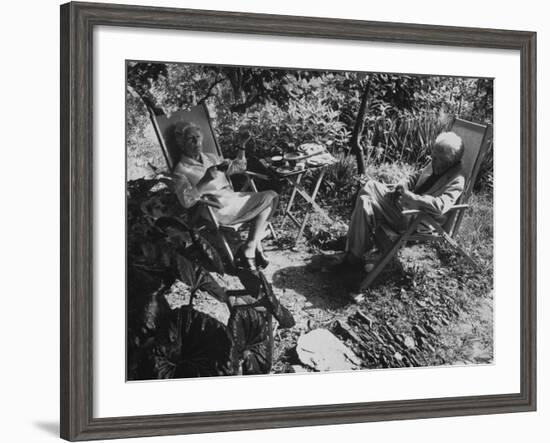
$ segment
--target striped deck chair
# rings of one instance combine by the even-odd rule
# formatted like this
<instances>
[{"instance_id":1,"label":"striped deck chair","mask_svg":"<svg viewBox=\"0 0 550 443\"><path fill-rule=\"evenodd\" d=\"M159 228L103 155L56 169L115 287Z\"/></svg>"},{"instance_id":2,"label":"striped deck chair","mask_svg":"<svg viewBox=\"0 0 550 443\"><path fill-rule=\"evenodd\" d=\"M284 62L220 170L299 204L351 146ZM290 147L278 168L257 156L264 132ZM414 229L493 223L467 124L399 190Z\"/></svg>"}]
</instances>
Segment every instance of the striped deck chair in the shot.
<instances>
[{"instance_id":1,"label":"striped deck chair","mask_svg":"<svg viewBox=\"0 0 550 443\"><path fill-rule=\"evenodd\" d=\"M183 121L196 124L200 127L203 134L203 152L216 154L220 159L224 157L213 130L209 114L205 104L200 104L188 110L180 110L169 115L159 108L146 105L169 171L173 170L177 156L177 149L174 142L173 127L178 121ZM211 207L206 202L197 204L198 208L194 211L196 215L202 213L207 215L209 223L213 228L221 243L230 266L235 269L234 255L223 231L236 232L242 224L232 225L223 225L219 223ZM245 182L240 191L249 191L258 192L254 179L270 180L267 176L249 171L244 172ZM273 226L269 223L268 228L272 236L276 237ZM199 223L199 216L193 218L193 223Z\"/></svg>"}]
</instances>

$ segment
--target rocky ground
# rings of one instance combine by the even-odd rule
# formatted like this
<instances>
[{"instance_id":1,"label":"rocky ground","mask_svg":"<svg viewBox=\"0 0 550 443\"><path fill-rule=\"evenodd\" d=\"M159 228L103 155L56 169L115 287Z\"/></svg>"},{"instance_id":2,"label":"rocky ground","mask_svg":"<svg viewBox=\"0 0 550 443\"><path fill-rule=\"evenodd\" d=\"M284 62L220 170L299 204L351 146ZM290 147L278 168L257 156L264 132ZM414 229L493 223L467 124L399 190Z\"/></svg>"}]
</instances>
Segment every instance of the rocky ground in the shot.
<instances>
[{"instance_id":1,"label":"rocky ground","mask_svg":"<svg viewBox=\"0 0 550 443\"><path fill-rule=\"evenodd\" d=\"M381 278L380 282L367 292L366 297L358 303L349 298L348 289L363 276L357 271L332 273L319 271L310 265L315 254L305 245L295 250L271 248L268 252L272 264L264 271L272 283L275 294L292 313L297 324L291 329L276 329L274 336L275 346L273 372L278 373L313 369L300 360L296 348L299 338L319 328L329 330L352 350L360 358L359 368L378 368L416 366L479 364L491 363L493 358L492 336L493 318L492 290L481 281L478 273L457 262L443 258L438 251L428 246L414 245L403 250L398 259ZM205 295L195 300L195 307L226 323L229 313L226 307ZM233 276L217 276L227 288L237 288L241 285Z\"/></svg>"},{"instance_id":2,"label":"rocky ground","mask_svg":"<svg viewBox=\"0 0 550 443\"><path fill-rule=\"evenodd\" d=\"M360 271L344 270L334 273L321 271L316 264L320 256L327 253L327 240L337 238L342 231L342 223L327 226L319 219L312 217L311 227L306 230L306 239L297 247L292 247L295 233L288 225L277 240L266 241L266 249L271 263L264 272L273 286L274 292L284 306L290 310L297 323L290 329L275 328L273 372L280 373L320 369L300 359L297 345L308 338L307 334L322 329L330 332L352 351L360 363L350 365L357 369L417 366L485 364L493 362L492 217L492 203L489 199L473 196L474 207L463 220L459 240L480 265L480 269L474 269L467 265L450 249L437 245L410 245L399 252L397 257L359 301L351 299L348 294L365 275ZM206 312L225 323L229 315L226 307L207 296L199 296L194 305L196 309ZM217 279L228 289L242 287L235 277L218 275Z\"/></svg>"}]
</instances>

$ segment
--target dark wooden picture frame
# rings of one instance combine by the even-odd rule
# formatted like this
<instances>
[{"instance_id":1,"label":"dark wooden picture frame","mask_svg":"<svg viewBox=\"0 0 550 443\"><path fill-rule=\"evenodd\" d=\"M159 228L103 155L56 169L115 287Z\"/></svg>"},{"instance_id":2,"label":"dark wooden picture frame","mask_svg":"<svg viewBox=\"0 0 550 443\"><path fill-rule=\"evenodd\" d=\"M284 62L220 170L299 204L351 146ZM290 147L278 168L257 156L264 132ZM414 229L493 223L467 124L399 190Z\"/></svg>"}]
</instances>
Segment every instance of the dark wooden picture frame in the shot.
<instances>
[{"instance_id":1,"label":"dark wooden picture frame","mask_svg":"<svg viewBox=\"0 0 550 443\"><path fill-rule=\"evenodd\" d=\"M406 419L530 411L536 410L536 33L530 32L317 18L86 3L69 3L61 6L61 317L61 437L68 440L82 440L179 434ZM283 36L407 43L483 48L509 49L519 51L521 68L521 176L521 209L520 378L520 393L507 394L376 402L177 414L99 418L93 418L93 217L92 131L93 107L92 76L93 28L100 25L128 27L261 34Z\"/></svg>"}]
</instances>

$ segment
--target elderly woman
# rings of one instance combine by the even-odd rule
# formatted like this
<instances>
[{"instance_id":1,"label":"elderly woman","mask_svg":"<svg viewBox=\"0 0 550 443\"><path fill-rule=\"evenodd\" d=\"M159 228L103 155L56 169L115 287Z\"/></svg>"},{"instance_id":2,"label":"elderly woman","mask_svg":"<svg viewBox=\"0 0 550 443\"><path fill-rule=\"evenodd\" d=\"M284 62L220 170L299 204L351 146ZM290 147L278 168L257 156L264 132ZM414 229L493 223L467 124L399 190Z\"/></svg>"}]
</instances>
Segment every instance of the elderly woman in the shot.
<instances>
[{"instance_id":1,"label":"elderly woman","mask_svg":"<svg viewBox=\"0 0 550 443\"><path fill-rule=\"evenodd\" d=\"M356 264L363 262L374 250L374 234L378 226L383 222L388 224L398 232L405 231L411 217L401 214L403 209L416 209L424 211L432 215L438 222L445 222L446 212L454 205L464 189L465 180L461 162L464 150L464 146L461 138L453 132L443 132L436 138L432 151L432 161L422 170L415 173L406 180L398 184L394 189L375 181L369 181L359 192L349 226L346 244L346 254L338 261Z\"/></svg>"},{"instance_id":2,"label":"elderly woman","mask_svg":"<svg viewBox=\"0 0 550 443\"><path fill-rule=\"evenodd\" d=\"M278 196L274 191L252 192L235 192L228 179L229 175L246 171L247 164L244 150L240 150L236 160L224 160L215 154L203 152L202 148L203 136L200 128L195 124L183 122L177 122L173 128L175 145L179 151L180 157L173 170L176 194L180 202L185 208L189 208L201 201L211 206L220 224L225 225L233 225L253 220L253 224L250 229L247 242L236 254L237 265L254 269L267 266L267 260L264 254L261 241L265 234L268 221L273 214L278 204Z\"/></svg>"}]
</instances>

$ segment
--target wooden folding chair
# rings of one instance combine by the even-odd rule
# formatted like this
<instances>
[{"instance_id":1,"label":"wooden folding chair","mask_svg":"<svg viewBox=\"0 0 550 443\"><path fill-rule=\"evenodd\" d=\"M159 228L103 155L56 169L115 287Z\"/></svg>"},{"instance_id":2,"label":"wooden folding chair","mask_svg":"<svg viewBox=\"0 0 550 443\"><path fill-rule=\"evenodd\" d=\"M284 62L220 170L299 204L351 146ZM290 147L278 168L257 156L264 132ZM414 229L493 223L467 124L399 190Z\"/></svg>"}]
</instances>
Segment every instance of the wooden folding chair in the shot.
<instances>
[{"instance_id":1,"label":"wooden folding chair","mask_svg":"<svg viewBox=\"0 0 550 443\"><path fill-rule=\"evenodd\" d=\"M269 362L266 372L270 372L273 350L273 316L277 319L281 328L288 328L294 326L294 319L288 310L282 306L274 295L271 286L261 271L252 271L244 269L238 269L235 265L233 253L225 236L223 230L237 231L240 225L223 225L219 223L210 205L198 203L203 207L211 225L220 239L233 273L237 275L243 285L243 289L234 289L225 291L229 297L228 304L232 316L239 310L253 309L264 315L267 323L268 356ZM214 133L206 106L204 104L200 104L186 111L179 111L168 115L160 108L150 106L146 103L149 114L169 171L173 171L177 154L174 141L173 126L176 122L181 121L193 123L200 127L203 134L203 151L207 153L214 153L223 158L222 153ZM269 180L269 177L252 172L245 171L246 181L241 190L251 189L254 193L258 191L253 178L258 178ZM273 227L269 224L272 235L276 236ZM197 208L195 215L199 214L201 208ZM192 217L198 222L199 217ZM206 226L198 226L199 230Z\"/></svg>"},{"instance_id":2,"label":"wooden folding chair","mask_svg":"<svg viewBox=\"0 0 550 443\"><path fill-rule=\"evenodd\" d=\"M203 152L212 153L223 159L223 155L212 127L211 120L206 105L200 104L188 110L181 110L168 115L160 108L150 106L146 103L147 108L167 165L171 173L175 166L175 160L178 156L174 138L173 127L179 121L193 123L200 127L203 135ZM204 214L207 218L220 240L230 266L235 270L234 255L223 231L237 232L241 225L223 225L219 223L211 206L204 203L198 203L194 214L198 215L192 219L195 224L199 219L198 214ZM254 178L269 180L267 176L249 171L243 172L246 180L240 191L258 191ZM268 227L273 237L277 237L273 227L269 222ZM205 227L200 225L199 229Z\"/></svg>"},{"instance_id":3,"label":"wooden folding chair","mask_svg":"<svg viewBox=\"0 0 550 443\"><path fill-rule=\"evenodd\" d=\"M393 231L387 224L382 224L375 233L375 242L384 252L372 271L370 271L360 285L360 290L367 289L402 246L410 241L425 242L446 242L464 258L468 263L477 268L477 264L470 256L457 242L455 238L461 223L465 210L469 207L467 203L472 192L482 162L489 145L492 133L492 125L482 125L455 118L451 126L451 131L455 133L462 138L465 148L462 160L466 180L464 190L457 203L448 211L446 221L443 225L434 220L431 215L420 210L403 210L403 214L413 216L409 225L403 234ZM430 226L433 230L428 232L416 229L420 226Z\"/></svg>"}]
</instances>

